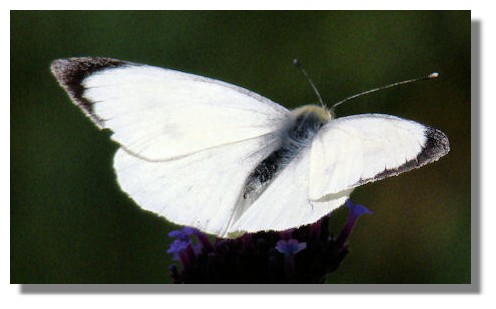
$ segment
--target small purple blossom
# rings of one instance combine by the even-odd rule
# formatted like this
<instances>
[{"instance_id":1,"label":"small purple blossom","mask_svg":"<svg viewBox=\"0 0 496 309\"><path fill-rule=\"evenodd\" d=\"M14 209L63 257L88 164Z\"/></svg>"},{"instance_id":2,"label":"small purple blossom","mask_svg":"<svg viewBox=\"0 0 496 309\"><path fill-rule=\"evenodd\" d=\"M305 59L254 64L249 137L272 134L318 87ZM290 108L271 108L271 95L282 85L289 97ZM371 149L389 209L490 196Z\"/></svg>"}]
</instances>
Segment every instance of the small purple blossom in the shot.
<instances>
[{"instance_id":1,"label":"small purple blossom","mask_svg":"<svg viewBox=\"0 0 496 309\"><path fill-rule=\"evenodd\" d=\"M372 214L374 213L363 205L358 204L354 204L349 198L345 203L349 211L349 213L347 221L343 229L338 237L336 241L339 246L344 247L346 246L346 241L349 237L353 229L354 228L359 217L364 214Z\"/></svg>"},{"instance_id":2,"label":"small purple blossom","mask_svg":"<svg viewBox=\"0 0 496 309\"><path fill-rule=\"evenodd\" d=\"M169 237L178 239L184 241L189 241L191 235L194 235L199 233L199 230L196 229L191 227L183 227L183 228L179 230L175 230L168 233L168 235Z\"/></svg>"},{"instance_id":3,"label":"small purple blossom","mask_svg":"<svg viewBox=\"0 0 496 309\"><path fill-rule=\"evenodd\" d=\"M179 261L180 259L180 253L187 249L187 248L190 244L190 242L179 239L175 239L171 244L168 250L167 249L167 253L172 254L173 254L173 258L171 258L175 261Z\"/></svg>"},{"instance_id":4,"label":"small purple blossom","mask_svg":"<svg viewBox=\"0 0 496 309\"><path fill-rule=\"evenodd\" d=\"M295 239L293 239L285 240L283 239L278 241L275 247L278 252L288 255L293 255L299 252L307 247L307 246L306 242L299 242Z\"/></svg>"},{"instance_id":5,"label":"small purple blossom","mask_svg":"<svg viewBox=\"0 0 496 309\"><path fill-rule=\"evenodd\" d=\"M300 242L295 239L282 239L277 242L275 247L278 252L284 254L284 259L286 276L290 277L294 273L295 265L295 255L299 252L305 249L307 246L306 242Z\"/></svg>"},{"instance_id":6,"label":"small purple blossom","mask_svg":"<svg viewBox=\"0 0 496 309\"><path fill-rule=\"evenodd\" d=\"M357 217L358 217L364 214L373 214L373 212L363 205L358 204L354 204L349 198L345 203L346 205L350 211L350 216Z\"/></svg>"},{"instance_id":7,"label":"small purple blossom","mask_svg":"<svg viewBox=\"0 0 496 309\"><path fill-rule=\"evenodd\" d=\"M195 255L201 252L202 245L198 243L193 243L191 236L200 234L200 231L194 228L189 227L185 227L179 230L175 230L168 233L168 236L175 239L171 244L167 252L168 253L173 255L173 260L177 261L181 260L181 256L190 246L193 251Z\"/></svg>"}]
</instances>

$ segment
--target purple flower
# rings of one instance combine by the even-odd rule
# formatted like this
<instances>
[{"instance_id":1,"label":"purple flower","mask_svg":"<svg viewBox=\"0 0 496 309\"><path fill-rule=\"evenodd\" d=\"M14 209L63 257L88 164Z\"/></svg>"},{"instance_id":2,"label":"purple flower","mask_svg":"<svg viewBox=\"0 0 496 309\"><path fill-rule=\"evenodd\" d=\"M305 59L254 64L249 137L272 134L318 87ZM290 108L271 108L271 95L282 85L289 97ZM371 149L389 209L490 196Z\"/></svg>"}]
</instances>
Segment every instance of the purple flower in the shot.
<instances>
[{"instance_id":1,"label":"purple flower","mask_svg":"<svg viewBox=\"0 0 496 309\"><path fill-rule=\"evenodd\" d=\"M179 261L181 252L182 252L187 249L191 242L178 239L175 239L171 244L168 250L167 249L167 253L172 254L173 254L173 256L172 260L177 261Z\"/></svg>"},{"instance_id":2,"label":"purple flower","mask_svg":"<svg viewBox=\"0 0 496 309\"><path fill-rule=\"evenodd\" d=\"M354 228L359 217L364 214L372 214L374 213L363 205L358 204L354 204L349 198L345 203L349 210L349 213L347 221L343 229L338 237L336 241L337 245L341 247L346 248L346 241L349 237L353 229Z\"/></svg>"},{"instance_id":3,"label":"purple flower","mask_svg":"<svg viewBox=\"0 0 496 309\"><path fill-rule=\"evenodd\" d=\"M189 227L185 227L179 230L174 230L168 233L168 236L175 239L171 244L166 253L173 254L172 260L178 261L181 259L181 255L188 249L189 245L195 254L200 253L202 247L199 243L194 244L191 238L192 235L198 235L201 233L197 229Z\"/></svg>"},{"instance_id":4,"label":"purple flower","mask_svg":"<svg viewBox=\"0 0 496 309\"><path fill-rule=\"evenodd\" d=\"M346 205L350 211L350 216L357 218L362 215L365 214L373 214L373 212L371 211L363 205L358 204L354 204L349 198L345 203Z\"/></svg>"},{"instance_id":5,"label":"purple flower","mask_svg":"<svg viewBox=\"0 0 496 309\"><path fill-rule=\"evenodd\" d=\"M183 227L183 228L179 230L175 230L168 233L168 236L174 238L184 241L190 241L190 236L193 235L197 234L200 232L196 229L191 227Z\"/></svg>"},{"instance_id":6,"label":"purple flower","mask_svg":"<svg viewBox=\"0 0 496 309\"><path fill-rule=\"evenodd\" d=\"M193 228L186 227L167 234L174 239L167 252L173 255L173 260L177 262L169 267L174 283L324 283L327 275L337 269L341 262L348 253L348 246L347 241L358 218L363 214L373 213L362 205L356 205L349 200L345 203L349 210L347 220L338 237L333 237L329 231L330 215L325 216L313 224L278 232L271 231L252 233L247 233L235 239L213 238Z\"/></svg>"},{"instance_id":7,"label":"purple flower","mask_svg":"<svg viewBox=\"0 0 496 309\"><path fill-rule=\"evenodd\" d=\"M275 247L277 251L286 255L293 255L299 252L307 247L307 246L306 242L298 242L298 240L294 239L284 240L284 239L278 241Z\"/></svg>"},{"instance_id":8,"label":"purple flower","mask_svg":"<svg viewBox=\"0 0 496 309\"><path fill-rule=\"evenodd\" d=\"M300 242L295 239L282 239L277 242L275 247L278 252L284 254L284 259L286 276L291 277L294 272L295 266L295 254L303 250L307 247L307 242Z\"/></svg>"}]
</instances>

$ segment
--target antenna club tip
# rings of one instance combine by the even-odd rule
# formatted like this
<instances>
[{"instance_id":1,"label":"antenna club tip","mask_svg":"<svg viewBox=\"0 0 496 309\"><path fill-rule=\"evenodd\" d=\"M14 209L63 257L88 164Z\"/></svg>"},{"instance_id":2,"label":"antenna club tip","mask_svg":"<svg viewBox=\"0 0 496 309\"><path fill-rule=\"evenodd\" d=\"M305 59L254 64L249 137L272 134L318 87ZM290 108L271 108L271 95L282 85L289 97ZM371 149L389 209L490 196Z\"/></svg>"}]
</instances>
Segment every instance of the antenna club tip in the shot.
<instances>
[{"instance_id":1,"label":"antenna club tip","mask_svg":"<svg viewBox=\"0 0 496 309\"><path fill-rule=\"evenodd\" d=\"M427 76L429 79L434 79L439 77L439 73L438 72L434 72L430 74Z\"/></svg>"},{"instance_id":2,"label":"antenna club tip","mask_svg":"<svg viewBox=\"0 0 496 309\"><path fill-rule=\"evenodd\" d=\"M301 67L301 65L300 61L296 58L294 58L292 62L293 62L293 64L297 67Z\"/></svg>"}]
</instances>

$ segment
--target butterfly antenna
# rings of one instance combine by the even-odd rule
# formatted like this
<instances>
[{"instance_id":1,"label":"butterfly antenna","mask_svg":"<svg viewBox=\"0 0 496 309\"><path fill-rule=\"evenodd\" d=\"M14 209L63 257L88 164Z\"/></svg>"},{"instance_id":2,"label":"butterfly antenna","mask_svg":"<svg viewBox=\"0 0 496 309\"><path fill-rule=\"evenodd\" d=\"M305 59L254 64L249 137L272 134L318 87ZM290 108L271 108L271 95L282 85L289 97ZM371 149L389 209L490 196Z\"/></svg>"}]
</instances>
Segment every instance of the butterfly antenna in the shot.
<instances>
[{"instance_id":1,"label":"butterfly antenna","mask_svg":"<svg viewBox=\"0 0 496 309\"><path fill-rule=\"evenodd\" d=\"M295 58L293 61L293 63L302 73L306 78L308 82L314 91L317 96L320 103L323 108L325 105L319 92L317 88L312 80L308 74L299 60Z\"/></svg>"},{"instance_id":2,"label":"butterfly antenna","mask_svg":"<svg viewBox=\"0 0 496 309\"><path fill-rule=\"evenodd\" d=\"M347 98L334 104L331 108L331 112L334 113L336 107L346 102L361 96L382 90L410 83L426 80L434 79L438 77L440 73L434 72L430 74L419 78L411 79L399 82L376 88L363 92L357 94Z\"/></svg>"}]
</instances>

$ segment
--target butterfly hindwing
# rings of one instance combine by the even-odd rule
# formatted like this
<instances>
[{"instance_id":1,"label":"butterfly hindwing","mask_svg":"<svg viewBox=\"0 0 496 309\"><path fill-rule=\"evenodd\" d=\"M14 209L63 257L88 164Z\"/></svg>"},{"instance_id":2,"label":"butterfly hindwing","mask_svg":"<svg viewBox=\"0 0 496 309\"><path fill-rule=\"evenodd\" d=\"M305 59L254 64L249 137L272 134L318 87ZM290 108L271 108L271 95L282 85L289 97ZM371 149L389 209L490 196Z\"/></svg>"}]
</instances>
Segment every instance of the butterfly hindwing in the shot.
<instances>
[{"instance_id":1,"label":"butterfly hindwing","mask_svg":"<svg viewBox=\"0 0 496 309\"><path fill-rule=\"evenodd\" d=\"M225 236L233 214L237 212L237 202L242 191L247 176L261 160L277 147L277 140L267 136L262 137L205 150L180 158L163 162L149 162L132 155L123 149L119 149L114 160L114 166L120 186L142 208L160 215L177 224L195 227L201 230L212 234Z\"/></svg>"}]
</instances>

